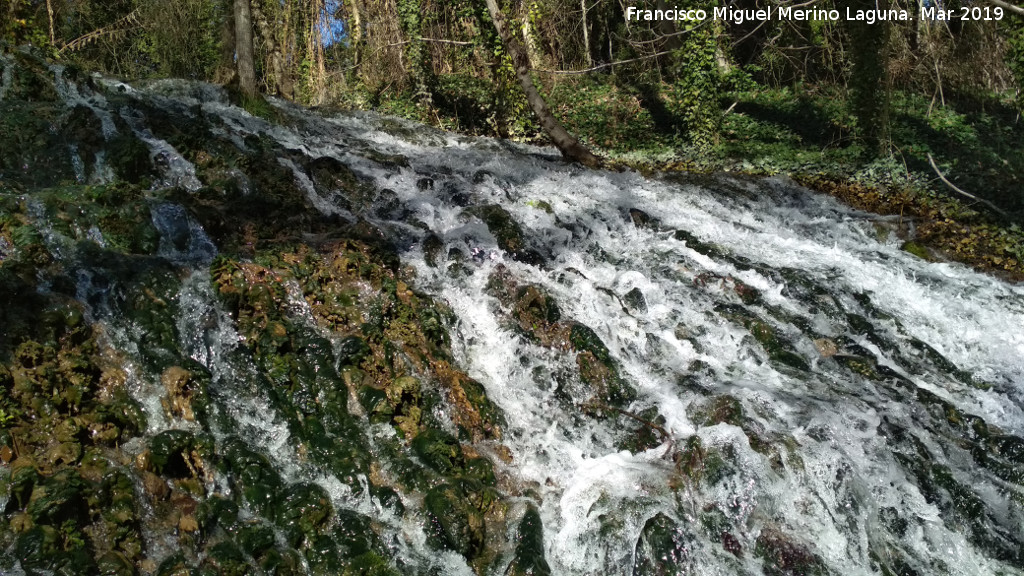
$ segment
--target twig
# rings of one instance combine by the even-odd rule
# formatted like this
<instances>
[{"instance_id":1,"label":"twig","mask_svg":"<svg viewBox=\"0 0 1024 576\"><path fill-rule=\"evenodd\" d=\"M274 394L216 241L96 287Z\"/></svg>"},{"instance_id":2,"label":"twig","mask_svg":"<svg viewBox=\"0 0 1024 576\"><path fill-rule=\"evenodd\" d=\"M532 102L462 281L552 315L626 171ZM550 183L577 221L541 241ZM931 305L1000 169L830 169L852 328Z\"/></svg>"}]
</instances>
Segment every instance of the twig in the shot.
<instances>
[{"instance_id":1,"label":"twig","mask_svg":"<svg viewBox=\"0 0 1024 576\"><path fill-rule=\"evenodd\" d=\"M406 40L386 45L385 47L390 47L404 45L417 41L446 44L462 46L470 46L476 43L469 41L459 41L443 39L427 38L421 37L414 40Z\"/></svg>"},{"instance_id":2,"label":"twig","mask_svg":"<svg viewBox=\"0 0 1024 576\"><path fill-rule=\"evenodd\" d=\"M645 56L625 60L610 62L579 70L558 70L532 69L533 72L549 74L568 75L579 75L588 73L612 66L645 60L672 53L675 50L668 50Z\"/></svg>"},{"instance_id":3,"label":"twig","mask_svg":"<svg viewBox=\"0 0 1024 576\"><path fill-rule=\"evenodd\" d=\"M969 193L961 189L948 180L938 168L931 154L928 153L929 162L941 181L953 190L969 198L986 205L994 211L1005 217L1009 215L1008 214L990 202Z\"/></svg>"},{"instance_id":4,"label":"twig","mask_svg":"<svg viewBox=\"0 0 1024 576\"><path fill-rule=\"evenodd\" d=\"M598 401L594 403L601 408L613 411L632 419L642 424L659 433L660 436L671 444L675 444L671 434L663 427L628 411Z\"/></svg>"}]
</instances>

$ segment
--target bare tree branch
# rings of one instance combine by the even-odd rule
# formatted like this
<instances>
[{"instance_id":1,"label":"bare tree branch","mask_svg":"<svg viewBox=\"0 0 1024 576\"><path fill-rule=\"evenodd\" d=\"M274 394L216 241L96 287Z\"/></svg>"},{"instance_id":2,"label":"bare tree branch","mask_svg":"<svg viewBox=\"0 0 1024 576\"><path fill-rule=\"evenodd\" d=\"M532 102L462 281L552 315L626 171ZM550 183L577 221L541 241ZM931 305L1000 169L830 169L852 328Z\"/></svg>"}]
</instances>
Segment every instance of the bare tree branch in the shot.
<instances>
[{"instance_id":1,"label":"bare tree branch","mask_svg":"<svg viewBox=\"0 0 1024 576\"><path fill-rule=\"evenodd\" d=\"M1003 0L987 0L992 4L998 7L1001 7L1024 17L1024 8L1015 5L1010 3Z\"/></svg>"},{"instance_id":2,"label":"bare tree branch","mask_svg":"<svg viewBox=\"0 0 1024 576\"><path fill-rule=\"evenodd\" d=\"M987 206L1004 217L1008 214L990 202L973 195L961 189L948 180L939 169L930 153L928 155L929 162L941 181L953 190L967 197L983 204Z\"/></svg>"}]
</instances>

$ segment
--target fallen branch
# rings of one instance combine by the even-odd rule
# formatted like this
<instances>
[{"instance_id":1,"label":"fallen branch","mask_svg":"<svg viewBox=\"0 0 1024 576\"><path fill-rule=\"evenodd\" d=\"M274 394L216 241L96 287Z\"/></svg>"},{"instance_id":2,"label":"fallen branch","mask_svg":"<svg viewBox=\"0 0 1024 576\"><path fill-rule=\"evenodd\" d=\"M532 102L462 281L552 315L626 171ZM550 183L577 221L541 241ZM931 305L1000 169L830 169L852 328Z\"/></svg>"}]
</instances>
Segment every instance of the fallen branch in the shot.
<instances>
[{"instance_id":1,"label":"fallen branch","mask_svg":"<svg viewBox=\"0 0 1024 576\"><path fill-rule=\"evenodd\" d=\"M992 4L998 7L1001 7L1005 9L1020 15L1024 16L1024 8L1015 5L1010 3L1003 0L987 0Z\"/></svg>"},{"instance_id":2,"label":"fallen branch","mask_svg":"<svg viewBox=\"0 0 1024 576\"><path fill-rule=\"evenodd\" d=\"M138 8L125 16L109 25L90 32L78 37L61 47L57 53L62 53L67 50L74 51L85 47L90 43L104 36L115 36L124 34L135 29L141 28L138 18Z\"/></svg>"},{"instance_id":3,"label":"fallen branch","mask_svg":"<svg viewBox=\"0 0 1024 576\"><path fill-rule=\"evenodd\" d=\"M971 199L981 203L987 206L1004 217L1008 216L1006 212L1002 210L990 202L967 192L961 189L948 180L938 168L930 152L928 155L929 162L941 181L953 190Z\"/></svg>"}]
</instances>

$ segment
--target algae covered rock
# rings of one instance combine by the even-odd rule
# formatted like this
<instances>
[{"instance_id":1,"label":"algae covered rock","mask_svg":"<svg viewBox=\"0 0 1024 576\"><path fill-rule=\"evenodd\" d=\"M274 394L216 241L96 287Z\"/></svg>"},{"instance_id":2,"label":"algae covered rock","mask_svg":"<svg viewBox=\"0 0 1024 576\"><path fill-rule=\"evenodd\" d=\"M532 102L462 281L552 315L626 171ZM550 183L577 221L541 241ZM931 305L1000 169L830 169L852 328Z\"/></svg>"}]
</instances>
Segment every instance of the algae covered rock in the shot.
<instances>
[{"instance_id":1,"label":"algae covered rock","mask_svg":"<svg viewBox=\"0 0 1024 576\"><path fill-rule=\"evenodd\" d=\"M692 544L690 536L673 520L660 512L645 523L635 549L633 571L633 576L668 576L688 572L689 548Z\"/></svg>"},{"instance_id":2,"label":"algae covered rock","mask_svg":"<svg viewBox=\"0 0 1024 576\"><path fill-rule=\"evenodd\" d=\"M547 576L551 574L551 570L545 558L543 536L543 524L539 513L535 506L529 505L517 529L517 543L512 562L506 572L509 576Z\"/></svg>"},{"instance_id":3,"label":"algae covered rock","mask_svg":"<svg viewBox=\"0 0 1024 576\"><path fill-rule=\"evenodd\" d=\"M440 485L428 491L425 497L424 506L427 516L427 534L435 546L455 551L469 559L474 558L482 552L486 539L485 514L480 498L468 493L464 484L460 482Z\"/></svg>"},{"instance_id":4,"label":"algae covered rock","mask_svg":"<svg viewBox=\"0 0 1024 576\"><path fill-rule=\"evenodd\" d=\"M499 205L492 204L488 205L478 206L467 209L466 212L479 218L487 227L496 240L499 247L510 255L513 259L530 264L538 265L542 263L544 259L539 253L530 248L525 235L522 229L509 212Z\"/></svg>"},{"instance_id":5,"label":"algae covered rock","mask_svg":"<svg viewBox=\"0 0 1024 576\"><path fill-rule=\"evenodd\" d=\"M412 448L416 455L426 464L442 475L449 475L462 469L465 463L458 440L443 431L432 429L427 429L416 436L412 442Z\"/></svg>"}]
</instances>

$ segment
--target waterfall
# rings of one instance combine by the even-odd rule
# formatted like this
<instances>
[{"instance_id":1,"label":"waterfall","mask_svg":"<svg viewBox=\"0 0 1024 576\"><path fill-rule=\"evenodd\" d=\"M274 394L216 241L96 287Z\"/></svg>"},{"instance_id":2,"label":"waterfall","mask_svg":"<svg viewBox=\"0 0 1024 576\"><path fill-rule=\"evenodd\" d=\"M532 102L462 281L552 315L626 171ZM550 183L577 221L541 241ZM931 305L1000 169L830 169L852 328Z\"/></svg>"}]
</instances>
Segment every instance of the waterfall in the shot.
<instances>
[{"instance_id":1,"label":"waterfall","mask_svg":"<svg viewBox=\"0 0 1024 576\"><path fill-rule=\"evenodd\" d=\"M213 86L178 82L131 86L104 80L86 97L55 68L56 85L68 108L85 101L100 119L105 140L129 132L148 148L156 176L137 204L150 214L136 220L153 238L87 226L61 231L55 211L33 199L28 215L57 259L80 279L76 295L125 362L127 386L150 423L124 451L134 459L155 453L154 439L186 438L196 462L168 485L178 491L192 475L206 483L189 489L201 504L230 499L245 530L266 529L268 543L299 573L328 573L332 554L376 554L401 574L501 574L525 569L528 542L539 541L534 573L565 574L1022 574L1024 562L1024 288L953 263L925 261L903 251L892 219L859 212L786 180L735 175L658 175L592 170L562 163L553 149L459 136L376 114L316 112L271 99L283 121L269 122L235 107ZM467 544L438 545L436 495L462 482L497 502ZM449 457L493 468L493 487L444 469L407 437L430 429L458 448ZM423 344L421 359L404 346L415 340L385 313L401 305L420 311L416 323L449 358ZM374 328L383 332L389 362L403 373L374 374L361 359ZM445 377L471 392L477 384L497 414L493 428L481 403L465 417ZM174 373L191 380L198 417L167 406ZM178 561L175 541L143 519L154 562ZM301 518L260 499L262 491L302 505ZM95 253L133 242L149 252L98 258ZM260 201L302 204L309 209L261 214ZM332 302L359 302L351 318L322 312ZM201 155L179 145L200 132L206 140ZM78 147L72 147L78 181L88 181ZM11 63L4 59L0 101L8 90ZM18 251L0 237L0 264ZM259 251L273 241L288 249L275 257ZM424 412L397 413L414 396ZM396 255L394 264L378 264L382 250ZM258 549L238 554L255 566ZM181 562L211 561L199 552Z\"/></svg>"}]
</instances>

